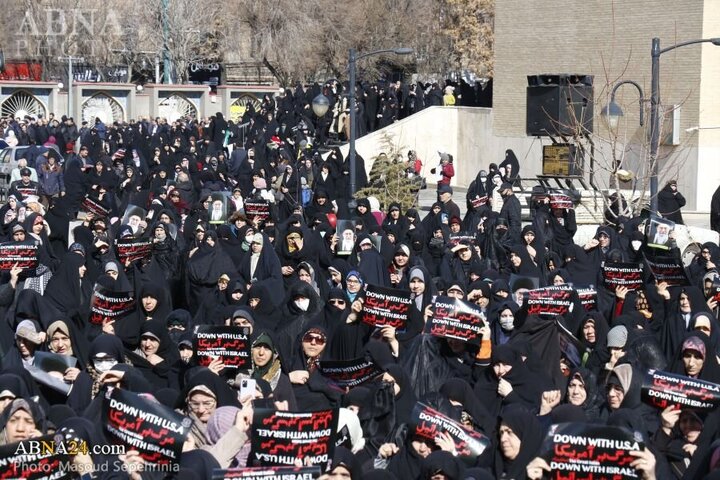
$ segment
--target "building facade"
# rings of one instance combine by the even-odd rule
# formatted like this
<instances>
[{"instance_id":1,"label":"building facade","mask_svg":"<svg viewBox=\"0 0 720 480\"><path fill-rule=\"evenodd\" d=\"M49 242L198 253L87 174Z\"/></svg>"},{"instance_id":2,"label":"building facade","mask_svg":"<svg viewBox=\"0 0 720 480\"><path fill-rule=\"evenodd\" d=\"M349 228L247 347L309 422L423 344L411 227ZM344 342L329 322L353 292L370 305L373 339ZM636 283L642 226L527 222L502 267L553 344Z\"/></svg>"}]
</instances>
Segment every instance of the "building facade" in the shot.
<instances>
[{"instance_id":1,"label":"building facade","mask_svg":"<svg viewBox=\"0 0 720 480\"><path fill-rule=\"evenodd\" d=\"M613 157L621 161L623 167L643 176L643 169L647 163L649 143L651 68L651 42L653 37L660 37L662 49L684 41L720 36L720 9L716 0L677 3L671 0L630 0L616 1L590 0L586 2L504 0L496 3L493 126L495 136L509 138L525 137L527 75L550 73L573 73L594 75L594 133L592 138L596 151L596 178L601 185L608 184ZM720 48L709 43L684 47L664 53L660 58L660 90L661 106L666 112L661 133L659 180L660 189L670 178L678 178L679 189L687 198L686 210L709 211L710 198L720 183L720 100L716 80L720 75ZM616 130L611 130L600 117L601 108L609 103L610 92L615 84L624 80L632 80L640 84L645 93L645 126L639 126L639 98L637 90L628 85L619 88L616 101L625 113ZM541 173L542 148L532 148L522 167L526 176ZM548 138L540 138L541 143L551 143Z\"/></svg>"}]
</instances>

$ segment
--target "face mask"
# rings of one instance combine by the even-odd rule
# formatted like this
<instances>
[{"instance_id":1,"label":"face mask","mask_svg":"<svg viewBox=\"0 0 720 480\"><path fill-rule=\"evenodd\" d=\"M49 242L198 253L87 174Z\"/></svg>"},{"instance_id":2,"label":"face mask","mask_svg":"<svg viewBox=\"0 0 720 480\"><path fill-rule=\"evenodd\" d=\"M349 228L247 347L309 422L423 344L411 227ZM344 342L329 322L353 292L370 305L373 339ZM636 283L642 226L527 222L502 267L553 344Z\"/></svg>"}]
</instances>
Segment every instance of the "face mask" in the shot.
<instances>
[{"instance_id":1,"label":"face mask","mask_svg":"<svg viewBox=\"0 0 720 480\"><path fill-rule=\"evenodd\" d=\"M509 331L514 329L514 317L512 316L507 317L501 316L500 319L500 323L503 330Z\"/></svg>"},{"instance_id":2,"label":"face mask","mask_svg":"<svg viewBox=\"0 0 720 480\"><path fill-rule=\"evenodd\" d=\"M310 301L309 299L300 299L302 298L294 300L294 304L302 311L307 311Z\"/></svg>"},{"instance_id":3,"label":"face mask","mask_svg":"<svg viewBox=\"0 0 720 480\"><path fill-rule=\"evenodd\" d=\"M244 240L241 245L241 249L244 251L248 251L250 247L250 245L252 241L253 236L252 235L250 236L246 236Z\"/></svg>"},{"instance_id":4,"label":"face mask","mask_svg":"<svg viewBox=\"0 0 720 480\"><path fill-rule=\"evenodd\" d=\"M118 363L115 359L110 359L108 360L94 360L93 362L94 368L98 371L102 373L108 371Z\"/></svg>"},{"instance_id":5,"label":"face mask","mask_svg":"<svg viewBox=\"0 0 720 480\"><path fill-rule=\"evenodd\" d=\"M639 250L642 244L642 241L638 240L635 240L631 241L632 248L637 251Z\"/></svg>"}]
</instances>

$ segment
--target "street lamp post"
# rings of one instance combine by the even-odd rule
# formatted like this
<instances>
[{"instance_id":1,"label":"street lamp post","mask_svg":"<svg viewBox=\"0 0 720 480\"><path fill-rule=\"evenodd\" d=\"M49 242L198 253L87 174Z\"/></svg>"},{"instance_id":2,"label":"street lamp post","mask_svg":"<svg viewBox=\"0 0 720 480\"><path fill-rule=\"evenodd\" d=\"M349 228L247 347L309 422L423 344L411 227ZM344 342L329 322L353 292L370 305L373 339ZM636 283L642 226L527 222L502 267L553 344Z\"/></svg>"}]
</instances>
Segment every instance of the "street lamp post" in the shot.
<instances>
[{"instance_id":1,"label":"street lamp post","mask_svg":"<svg viewBox=\"0 0 720 480\"><path fill-rule=\"evenodd\" d=\"M356 134L356 112L355 101L356 79L356 62L361 59L373 55L387 53L393 53L397 55L405 55L412 54L414 49L405 47L379 50L358 55L354 48L349 48L349 91L350 127L349 150L350 178L350 202L353 203L356 190L356 152L355 148Z\"/></svg>"},{"instance_id":2,"label":"street lamp post","mask_svg":"<svg viewBox=\"0 0 720 480\"><path fill-rule=\"evenodd\" d=\"M659 61L662 54L680 47L701 43L712 43L713 45L720 46L720 38L715 38L692 40L679 43L663 49L660 48L660 39L656 36L652 41L651 55L652 59L651 94L651 108L650 117L651 127L650 150L651 172L650 185L651 207L651 211L657 212L658 202L657 198L658 188L658 172L657 159L659 147L659 137L660 133L659 116L660 94L659 90L660 76L660 65Z\"/></svg>"},{"instance_id":3,"label":"street lamp post","mask_svg":"<svg viewBox=\"0 0 720 480\"><path fill-rule=\"evenodd\" d=\"M73 118L73 97L72 93L73 85L73 73L72 68L73 62L83 62L85 61L83 57L74 57L70 55L65 57L60 57L59 60L68 60L68 110L67 117Z\"/></svg>"},{"instance_id":4,"label":"street lamp post","mask_svg":"<svg viewBox=\"0 0 720 480\"><path fill-rule=\"evenodd\" d=\"M314 144L315 142L319 146L321 145L320 140L323 140L322 144L324 144L324 131L325 125L321 121L329 109L330 103L329 99L320 92L313 100L311 105L313 112L317 118ZM323 132L323 136L319 133L317 132Z\"/></svg>"}]
</instances>

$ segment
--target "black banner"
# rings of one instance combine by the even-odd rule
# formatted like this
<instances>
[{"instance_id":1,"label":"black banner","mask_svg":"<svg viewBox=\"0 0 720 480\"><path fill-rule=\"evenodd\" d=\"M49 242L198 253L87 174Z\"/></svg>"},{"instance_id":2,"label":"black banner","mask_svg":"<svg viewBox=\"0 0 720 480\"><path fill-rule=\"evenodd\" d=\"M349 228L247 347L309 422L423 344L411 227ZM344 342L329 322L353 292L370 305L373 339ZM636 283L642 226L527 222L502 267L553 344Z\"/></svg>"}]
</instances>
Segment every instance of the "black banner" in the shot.
<instances>
[{"instance_id":1,"label":"black banner","mask_svg":"<svg viewBox=\"0 0 720 480\"><path fill-rule=\"evenodd\" d=\"M37 258L38 246L37 244L9 242L0 244L0 270L11 270L17 264L18 268L25 270L37 268L39 263Z\"/></svg>"},{"instance_id":2,"label":"black banner","mask_svg":"<svg viewBox=\"0 0 720 480\"><path fill-rule=\"evenodd\" d=\"M30 366L25 366L28 371L35 380L65 395L69 394L72 384L66 383L63 379L64 374L67 369L75 367L77 363L77 359L69 355L64 355L48 352L37 351L34 355L34 363Z\"/></svg>"},{"instance_id":3,"label":"black banner","mask_svg":"<svg viewBox=\"0 0 720 480\"><path fill-rule=\"evenodd\" d=\"M614 292L618 286L623 286L627 288L631 291L639 289L643 286L643 267L641 264L629 263L606 263L602 267L603 280L605 287Z\"/></svg>"},{"instance_id":4,"label":"black banner","mask_svg":"<svg viewBox=\"0 0 720 480\"><path fill-rule=\"evenodd\" d=\"M234 469L213 469L212 480L313 480L319 478L322 472L319 467L298 467L277 466L273 467L240 468Z\"/></svg>"},{"instance_id":5,"label":"black banner","mask_svg":"<svg viewBox=\"0 0 720 480\"><path fill-rule=\"evenodd\" d=\"M145 462L158 465L178 464L181 456L183 445L190 430L192 422L190 418L186 417L163 405L141 397L134 393L117 388L110 388L106 391L103 401L103 424L110 437L118 444L125 445L128 450L133 449L138 451Z\"/></svg>"},{"instance_id":6,"label":"black banner","mask_svg":"<svg viewBox=\"0 0 720 480\"><path fill-rule=\"evenodd\" d=\"M246 217L250 220L257 218L262 221L266 220L270 215L270 206L267 200L261 199L249 199L244 202L244 210Z\"/></svg>"},{"instance_id":7,"label":"black banner","mask_svg":"<svg viewBox=\"0 0 720 480\"><path fill-rule=\"evenodd\" d=\"M406 325L412 302L410 292L402 290L382 287L368 284L366 287L365 296L362 313L362 321L367 324L380 327L386 325L390 325L396 328L398 332L404 332Z\"/></svg>"},{"instance_id":8,"label":"black banner","mask_svg":"<svg viewBox=\"0 0 720 480\"><path fill-rule=\"evenodd\" d=\"M433 316L426 324L425 332L437 337L452 338L479 345L481 340L481 335L480 330L485 324L483 316L479 308L475 305L455 298L443 296L437 296L433 303Z\"/></svg>"},{"instance_id":9,"label":"black banner","mask_svg":"<svg viewBox=\"0 0 720 480\"><path fill-rule=\"evenodd\" d=\"M137 260L149 258L152 254L152 249L153 245L152 240L144 239L132 239L128 240L116 240L116 249L119 261L124 265L128 261L132 262Z\"/></svg>"},{"instance_id":10,"label":"black banner","mask_svg":"<svg viewBox=\"0 0 720 480\"><path fill-rule=\"evenodd\" d=\"M568 285L555 286L529 290L525 295L525 303L528 307L527 311L529 315L537 315L546 318L551 318L560 315L565 316L572 311L573 301L573 288Z\"/></svg>"},{"instance_id":11,"label":"black banner","mask_svg":"<svg viewBox=\"0 0 720 480\"><path fill-rule=\"evenodd\" d=\"M481 455L486 448L490 445L490 440L479 432L468 429L461 424L439 412L420 402L417 402L413 410L409 424L410 429L418 436L433 441L441 433L446 433L450 435L455 443L455 448L459 456L473 459Z\"/></svg>"},{"instance_id":12,"label":"black banner","mask_svg":"<svg viewBox=\"0 0 720 480\"><path fill-rule=\"evenodd\" d=\"M690 285L689 281L686 275L685 270L681 262L672 257L659 257L652 260L645 258L645 261L650 271L658 283L666 282L669 286L686 286Z\"/></svg>"},{"instance_id":13,"label":"black banner","mask_svg":"<svg viewBox=\"0 0 720 480\"><path fill-rule=\"evenodd\" d=\"M255 409L253 419L251 438L252 442L251 455L247 463L254 464L258 463L263 466L286 465L294 466L297 459L304 463L307 459L314 465L318 466L324 471L328 468L332 459L335 443L334 439L337 428L339 414L337 409L303 413L278 411L267 409Z\"/></svg>"},{"instance_id":14,"label":"black banner","mask_svg":"<svg viewBox=\"0 0 720 480\"><path fill-rule=\"evenodd\" d=\"M550 193L548 196L550 207L552 209L563 209L574 210L574 203L572 199L569 195L561 193Z\"/></svg>"},{"instance_id":15,"label":"black banner","mask_svg":"<svg viewBox=\"0 0 720 480\"><path fill-rule=\"evenodd\" d=\"M27 197L32 196L37 196L39 195L38 188L36 187L23 187L19 185L14 189L21 195L23 202Z\"/></svg>"},{"instance_id":16,"label":"black banner","mask_svg":"<svg viewBox=\"0 0 720 480\"><path fill-rule=\"evenodd\" d=\"M448 244L451 248L461 243L472 246L474 246L476 242L476 238L474 235L464 234L451 234L449 237Z\"/></svg>"},{"instance_id":17,"label":"black banner","mask_svg":"<svg viewBox=\"0 0 720 480\"><path fill-rule=\"evenodd\" d=\"M481 197L477 196L479 197L470 200L471 204L473 208L478 208L482 206L487 204L488 200L488 196L483 196Z\"/></svg>"},{"instance_id":18,"label":"black banner","mask_svg":"<svg viewBox=\"0 0 720 480\"><path fill-rule=\"evenodd\" d=\"M720 403L720 385L697 379L673 373L659 371L650 369L644 376L641 394L643 402L652 406L663 409L671 405L677 405L684 408L709 411L715 409Z\"/></svg>"},{"instance_id":19,"label":"black banner","mask_svg":"<svg viewBox=\"0 0 720 480\"><path fill-rule=\"evenodd\" d=\"M598 296L597 289L592 285L586 287L577 287L576 290L580 301L583 307L587 311L596 310L598 309L597 300Z\"/></svg>"},{"instance_id":20,"label":"black banner","mask_svg":"<svg viewBox=\"0 0 720 480\"><path fill-rule=\"evenodd\" d=\"M83 200L81 205L81 209L86 212L91 213L96 216L101 217L107 217L110 211L107 207L103 206L98 200L90 198L88 195Z\"/></svg>"},{"instance_id":21,"label":"black banner","mask_svg":"<svg viewBox=\"0 0 720 480\"><path fill-rule=\"evenodd\" d=\"M572 333L560 322L556 322L558 329L558 339L561 356L565 358L572 367L577 367L582 366L582 352L584 351L582 345Z\"/></svg>"},{"instance_id":22,"label":"black banner","mask_svg":"<svg viewBox=\"0 0 720 480\"><path fill-rule=\"evenodd\" d=\"M580 480L620 479L639 478L638 472L629 465L637 458L630 455L629 451L639 451L645 448L638 433L637 436L625 428L586 423L563 423L552 425L544 440L540 456L548 462L551 469L550 478L557 480L569 479Z\"/></svg>"},{"instance_id":23,"label":"black banner","mask_svg":"<svg viewBox=\"0 0 720 480\"><path fill-rule=\"evenodd\" d=\"M56 445L53 434L31 439L33 444L28 440L21 442L0 446L0 479L16 480L62 480L75 478L73 470L67 468L71 462L69 454L58 453L56 448L43 448L43 446Z\"/></svg>"},{"instance_id":24,"label":"black banner","mask_svg":"<svg viewBox=\"0 0 720 480\"><path fill-rule=\"evenodd\" d=\"M336 360L322 361L318 362L318 371L325 377L334 383L339 387L343 388L347 387L351 388L359 385L383 373L375 364L370 357L350 360Z\"/></svg>"},{"instance_id":25,"label":"black banner","mask_svg":"<svg viewBox=\"0 0 720 480\"><path fill-rule=\"evenodd\" d=\"M96 325L102 325L105 320L117 320L134 311L136 305L134 297L134 292L114 292L96 284L91 298L90 323Z\"/></svg>"},{"instance_id":26,"label":"black banner","mask_svg":"<svg viewBox=\"0 0 720 480\"><path fill-rule=\"evenodd\" d=\"M225 368L237 368L242 369L251 367L251 345L249 339L249 328L233 326L218 326L200 325L195 328L193 338L194 357L200 366L208 366L214 358L218 358L222 361Z\"/></svg>"}]
</instances>

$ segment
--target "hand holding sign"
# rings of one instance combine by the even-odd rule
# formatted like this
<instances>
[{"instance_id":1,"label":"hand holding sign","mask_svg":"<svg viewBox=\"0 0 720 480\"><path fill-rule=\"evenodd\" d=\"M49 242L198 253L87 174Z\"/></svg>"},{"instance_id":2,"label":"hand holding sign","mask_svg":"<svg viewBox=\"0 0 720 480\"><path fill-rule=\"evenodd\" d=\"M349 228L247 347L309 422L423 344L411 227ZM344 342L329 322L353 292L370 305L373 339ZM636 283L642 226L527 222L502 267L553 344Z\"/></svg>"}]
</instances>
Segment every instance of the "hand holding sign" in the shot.
<instances>
[{"instance_id":1,"label":"hand holding sign","mask_svg":"<svg viewBox=\"0 0 720 480\"><path fill-rule=\"evenodd\" d=\"M666 282L662 282L657 284L657 292L659 296L666 300L670 300L671 296L670 297L670 293L668 290L668 285Z\"/></svg>"},{"instance_id":2,"label":"hand holding sign","mask_svg":"<svg viewBox=\"0 0 720 480\"><path fill-rule=\"evenodd\" d=\"M533 461L530 462L526 468L526 473L529 480L543 480L545 472L549 473L552 469L546 460L540 457L536 457Z\"/></svg>"},{"instance_id":3,"label":"hand holding sign","mask_svg":"<svg viewBox=\"0 0 720 480\"><path fill-rule=\"evenodd\" d=\"M646 480L655 480L656 478L655 471L656 461L655 457L649 449L643 449L645 450L631 451L630 450L629 455L636 458L630 464L631 467L635 468L641 479Z\"/></svg>"},{"instance_id":4,"label":"hand holding sign","mask_svg":"<svg viewBox=\"0 0 720 480\"><path fill-rule=\"evenodd\" d=\"M671 405L664 409L661 414L661 423L663 430L668 436L677 423L680 417L681 409L675 405Z\"/></svg>"}]
</instances>

